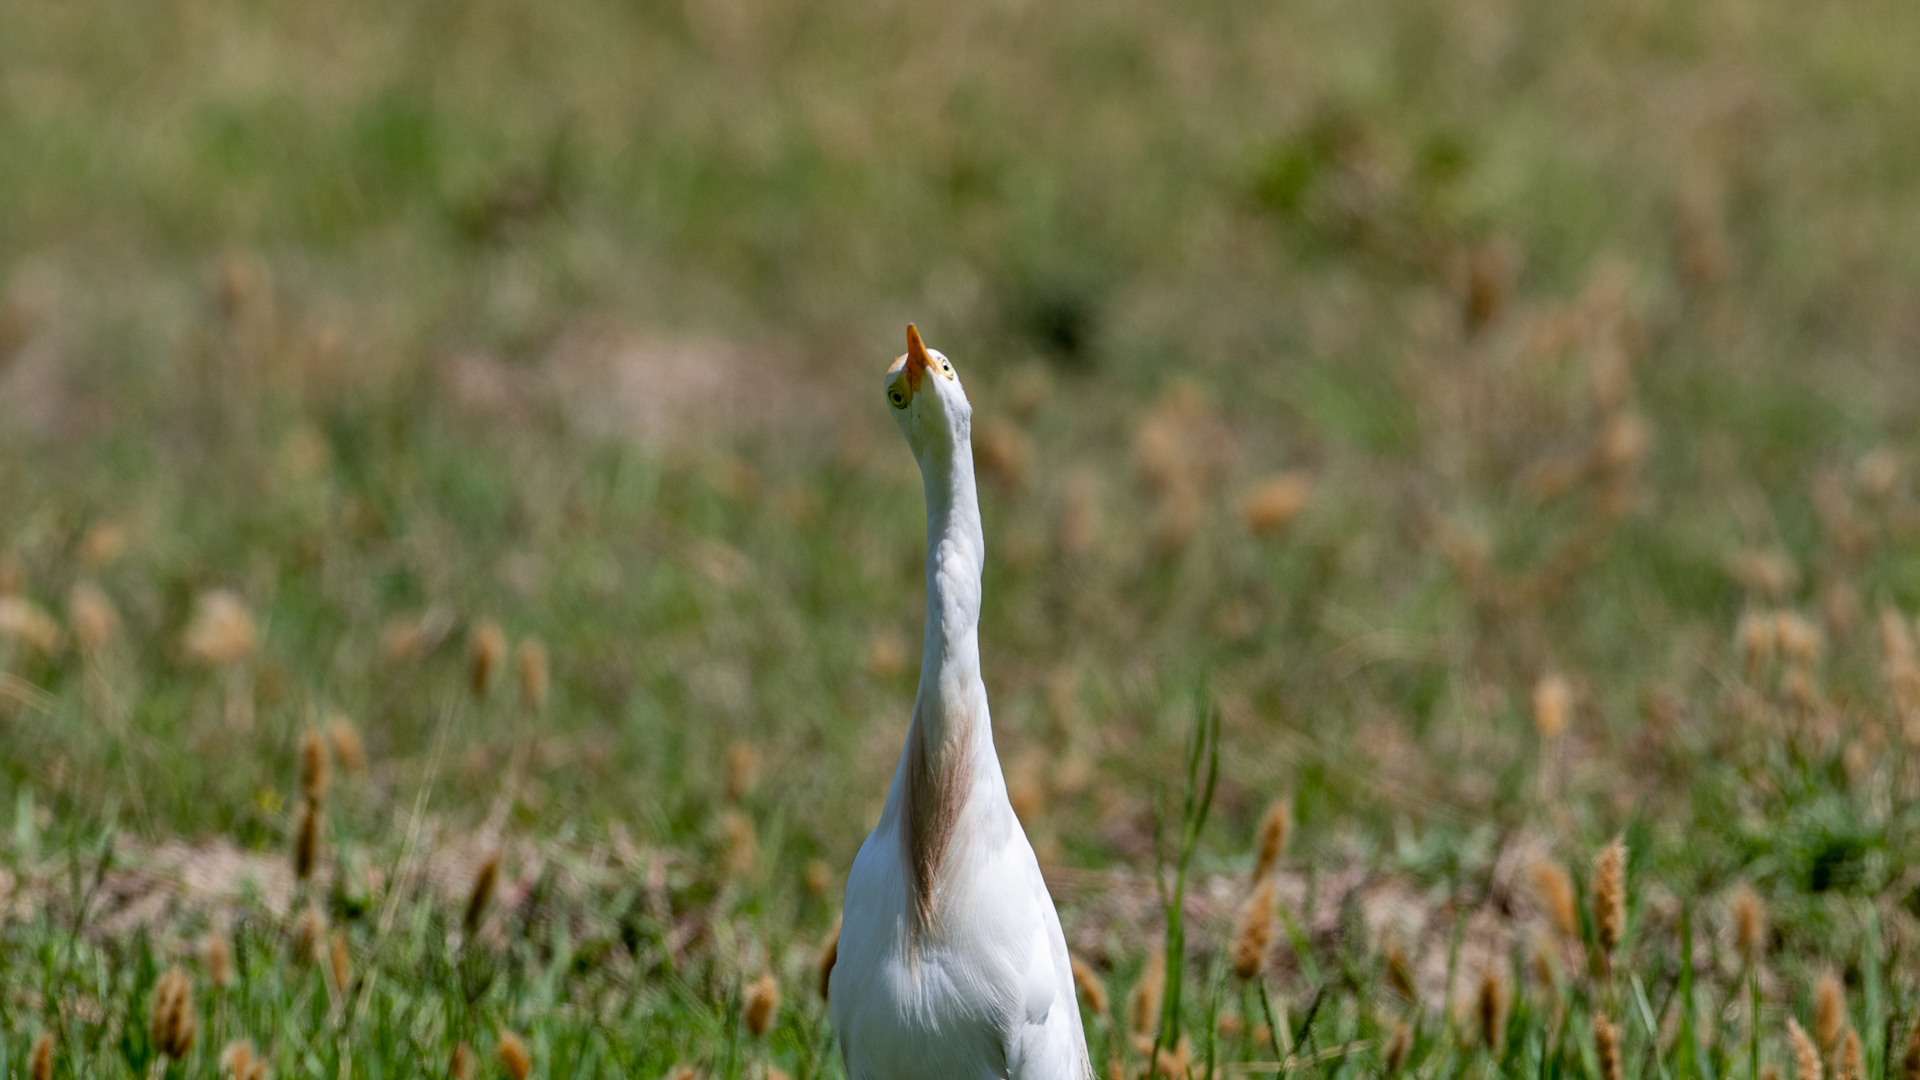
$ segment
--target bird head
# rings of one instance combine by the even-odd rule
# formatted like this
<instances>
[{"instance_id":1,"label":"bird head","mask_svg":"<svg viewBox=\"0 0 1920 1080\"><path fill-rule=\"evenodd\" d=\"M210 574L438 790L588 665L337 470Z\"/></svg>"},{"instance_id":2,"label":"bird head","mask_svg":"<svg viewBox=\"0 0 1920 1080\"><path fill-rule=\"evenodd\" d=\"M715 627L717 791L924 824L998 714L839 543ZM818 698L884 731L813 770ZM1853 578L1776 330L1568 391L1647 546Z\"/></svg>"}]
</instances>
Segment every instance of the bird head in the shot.
<instances>
[{"instance_id":1,"label":"bird head","mask_svg":"<svg viewBox=\"0 0 1920 1080\"><path fill-rule=\"evenodd\" d=\"M917 458L928 452L950 452L957 446L969 446L971 406L951 362L940 351L927 349L914 325L907 327L907 352L894 361L886 376L886 396L895 418Z\"/></svg>"}]
</instances>

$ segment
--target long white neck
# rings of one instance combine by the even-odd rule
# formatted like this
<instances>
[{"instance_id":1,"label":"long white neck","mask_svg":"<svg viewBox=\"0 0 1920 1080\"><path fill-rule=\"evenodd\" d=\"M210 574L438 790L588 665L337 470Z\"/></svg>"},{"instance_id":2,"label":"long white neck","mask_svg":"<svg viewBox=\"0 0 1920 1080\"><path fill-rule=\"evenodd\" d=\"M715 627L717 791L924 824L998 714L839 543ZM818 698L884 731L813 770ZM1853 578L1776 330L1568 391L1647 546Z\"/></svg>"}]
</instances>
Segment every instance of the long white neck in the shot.
<instances>
[{"instance_id":1,"label":"long white neck","mask_svg":"<svg viewBox=\"0 0 1920 1080\"><path fill-rule=\"evenodd\" d=\"M985 550L970 442L957 440L955 446L930 449L919 457L927 508L926 609L922 664L913 723L923 726L921 743L936 756L949 741L980 737L975 749L991 747L991 732L980 669L978 635Z\"/></svg>"}]
</instances>

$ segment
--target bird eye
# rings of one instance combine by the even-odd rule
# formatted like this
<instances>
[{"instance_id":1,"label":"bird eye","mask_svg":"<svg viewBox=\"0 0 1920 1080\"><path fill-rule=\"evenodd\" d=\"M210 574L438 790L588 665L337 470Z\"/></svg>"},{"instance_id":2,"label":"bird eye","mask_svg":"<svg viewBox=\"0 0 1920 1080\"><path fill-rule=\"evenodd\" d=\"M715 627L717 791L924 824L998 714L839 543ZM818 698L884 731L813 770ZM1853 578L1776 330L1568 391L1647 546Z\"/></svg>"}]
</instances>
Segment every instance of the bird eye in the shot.
<instances>
[{"instance_id":1,"label":"bird eye","mask_svg":"<svg viewBox=\"0 0 1920 1080\"><path fill-rule=\"evenodd\" d=\"M907 403L907 394L901 389L897 387L889 391L889 399L894 408L904 408Z\"/></svg>"}]
</instances>

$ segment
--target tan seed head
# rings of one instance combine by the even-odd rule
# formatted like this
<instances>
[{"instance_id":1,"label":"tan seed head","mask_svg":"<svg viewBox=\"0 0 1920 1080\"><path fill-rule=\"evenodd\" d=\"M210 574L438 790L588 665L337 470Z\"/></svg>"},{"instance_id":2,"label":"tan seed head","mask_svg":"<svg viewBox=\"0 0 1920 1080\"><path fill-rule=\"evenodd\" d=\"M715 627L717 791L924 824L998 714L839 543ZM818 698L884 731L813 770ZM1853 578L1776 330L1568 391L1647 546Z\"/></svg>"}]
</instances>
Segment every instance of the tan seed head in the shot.
<instances>
[{"instance_id":1,"label":"tan seed head","mask_svg":"<svg viewBox=\"0 0 1920 1080\"><path fill-rule=\"evenodd\" d=\"M726 811L721 822L725 841L723 859L724 870L729 877L740 878L751 875L757 863L757 839L753 823L748 817L737 811Z\"/></svg>"},{"instance_id":2,"label":"tan seed head","mask_svg":"<svg viewBox=\"0 0 1920 1080\"><path fill-rule=\"evenodd\" d=\"M1578 942L1579 932L1575 889L1571 876L1564 867L1552 859L1542 856L1534 860L1529 868L1536 899L1554 927L1565 941Z\"/></svg>"},{"instance_id":3,"label":"tan seed head","mask_svg":"<svg viewBox=\"0 0 1920 1080\"><path fill-rule=\"evenodd\" d=\"M1261 879L1242 911L1233 948L1233 968L1235 976L1243 981L1253 979L1262 973L1271 939L1277 897L1274 882L1270 876Z\"/></svg>"},{"instance_id":4,"label":"tan seed head","mask_svg":"<svg viewBox=\"0 0 1920 1080\"><path fill-rule=\"evenodd\" d=\"M1730 904L1733 919L1735 947L1745 965L1751 967L1763 955L1766 932L1764 903L1750 885L1743 884L1736 889Z\"/></svg>"},{"instance_id":5,"label":"tan seed head","mask_svg":"<svg viewBox=\"0 0 1920 1080\"><path fill-rule=\"evenodd\" d=\"M1104 982L1092 967L1075 955L1070 960L1073 981L1082 1004L1096 1017L1106 1017L1109 1007L1109 997Z\"/></svg>"},{"instance_id":6,"label":"tan seed head","mask_svg":"<svg viewBox=\"0 0 1920 1080\"><path fill-rule=\"evenodd\" d=\"M1838 1080L1866 1080L1862 1044L1856 1030L1850 1024L1843 1033L1836 1071Z\"/></svg>"},{"instance_id":7,"label":"tan seed head","mask_svg":"<svg viewBox=\"0 0 1920 1080\"><path fill-rule=\"evenodd\" d=\"M480 928L496 887L500 864L500 853L496 850L488 853L478 866L471 884L462 924L466 938L471 940Z\"/></svg>"},{"instance_id":8,"label":"tan seed head","mask_svg":"<svg viewBox=\"0 0 1920 1080\"><path fill-rule=\"evenodd\" d=\"M1565 677L1554 672L1541 677L1535 686L1532 697L1533 715L1537 731L1543 739L1552 740L1559 738L1566 730L1571 712L1572 698L1571 685Z\"/></svg>"},{"instance_id":9,"label":"tan seed head","mask_svg":"<svg viewBox=\"0 0 1920 1080\"><path fill-rule=\"evenodd\" d=\"M491 621L483 621L475 628L470 644L470 684L475 695L483 697L487 695L498 671L504 662L508 646L506 637L499 625Z\"/></svg>"},{"instance_id":10,"label":"tan seed head","mask_svg":"<svg viewBox=\"0 0 1920 1080\"><path fill-rule=\"evenodd\" d=\"M54 1040L51 1032L43 1032L35 1041L29 1054L27 1075L30 1080L52 1080L54 1063Z\"/></svg>"},{"instance_id":11,"label":"tan seed head","mask_svg":"<svg viewBox=\"0 0 1920 1080\"><path fill-rule=\"evenodd\" d=\"M1837 1046L1845 1024L1845 1012L1844 991L1838 976L1829 970L1822 973L1816 983L1814 998L1814 1032L1823 1051L1830 1054Z\"/></svg>"},{"instance_id":12,"label":"tan seed head","mask_svg":"<svg viewBox=\"0 0 1920 1080\"><path fill-rule=\"evenodd\" d=\"M1787 1024L1789 1042L1794 1058L1798 1080L1823 1080L1823 1071L1819 1050L1795 1017L1788 1017Z\"/></svg>"},{"instance_id":13,"label":"tan seed head","mask_svg":"<svg viewBox=\"0 0 1920 1080\"><path fill-rule=\"evenodd\" d=\"M257 638L251 614L238 595L228 590L212 590L198 596L194 614L184 634L183 647L188 656L203 664L216 667L236 664L251 657L257 649Z\"/></svg>"},{"instance_id":14,"label":"tan seed head","mask_svg":"<svg viewBox=\"0 0 1920 1080\"><path fill-rule=\"evenodd\" d=\"M454 1047L449 1066L450 1080L473 1080L476 1070L476 1065L473 1052L465 1042L460 1042Z\"/></svg>"},{"instance_id":15,"label":"tan seed head","mask_svg":"<svg viewBox=\"0 0 1920 1080\"><path fill-rule=\"evenodd\" d=\"M523 704L529 711L538 712L544 707L549 691L550 672L547 650L539 638L529 637L520 644L517 655L521 698Z\"/></svg>"},{"instance_id":16,"label":"tan seed head","mask_svg":"<svg viewBox=\"0 0 1920 1080\"><path fill-rule=\"evenodd\" d=\"M1412 1046L1412 1028L1404 1021L1395 1019L1392 1023L1392 1031L1383 1060L1383 1073L1388 1076L1396 1075L1404 1068Z\"/></svg>"},{"instance_id":17,"label":"tan seed head","mask_svg":"<svg viewBox=\"0 0 1920 1080\"><path fill-rule=\"evenodd\" d=\"M1390 988L1402 998L1411 1001L1417 998L1415 978L1410 960L1397 940L1390 938L1385 943L1382 950L1387 981Z\"/></svg>"},{"instance_id":18,"label":"tan seed head","mask_svg":"<svg viewBox=\"0 0 1920 1080\"><path fill-rule=\"evenodd\" d=\"M1626 868L1628 853L1623 840L1616 839L1601 850L1594 863L1593 912L1596 935L1603 953L1610 957L1623 939L1626 917Z\"/></svg>"},{"instance_id":19,"label":"tan seed head","mask_svg":"<svg viewBox=\"0 0 1920 1080\"><path fill-rule=\"evenodd\" d=\"M331 935L329 953L330 969L336 993L345 993L351 985L351 958L349 942L344 931L337 930Z\"/></svg>"},{"instance_id":20,"label":"tan seed head","mask_svg":"<svg viewBox=\"0 0 1920 1080\"><path fill-rule=\"evenodd\" d=\"M234 1080L248 1080L252 1073L256 1058L255 1048L249 1039L237 1039L228 1043L221 1053L218 1066Z\"/></svg>"},{"instance_id":21,"label":"tan seed head","mask_svg":"<svg viewBox=\"0 0 1920 1080\"><path fill-rule=\"evenodd\" d=\"M192 999L192 985L187 975L177 966L168 970L156 984L153 993L149 1029L154 1046L162 1055L175 1061L183 1060L191 1050L197 1034L197 1018Z\"/></svg>"},{"instance_id":22,"label":"tan seed head","mask_svg":"<svg viewBox=\"0 0 1920 1080\"><path fill-rule=\"evenodd\" d=\"M302 734L299 750L299 760L302 794L308 802L317 806L322 801L330 785L329 764L326 742L318 731L308 730Z\"/></svg>"},{"instance_id":23,"label":"tan seed head","mask_svg":"<svg viewBox=\"0 0 1920 1080\"><path fill-rule=\"evenodd\" d=\"M1257 833L1256 860L1253 877L1256 882L1268 877L1277 866L1289 840L1293 822L1290 801L1281 798L1271 805L1262 820Z\"/></svg>"},{"instance_id":24,"label":"tan seed head","mask_svg":"<svg viewBox=\"0 0 1920 1080\"><path fill-rule=\"evenodd\" d=\"M1147 1036L1154 1032L1158 1023L1165 983L1165 958L1162 950L1156 947L1151 950L1146 969L1129 994L1128 1030L1134 1035Z\"/></svg>"},{"instance_id":25,"label":"tan seed head","mask_svg":"<svg viewBox=\"0 0 1920 1080\"><path fill-rule=\"evenodd\" d=\"M1481 1042L1489 1051L1498 1054L1505 1044L1506 1026L1509 1008L1509 993L1505 978L1496 968L1490 966L1483 972L1475 1005L1475 1017Z\"/></svg>"},{"instance_id":26,"label":"tan seed head","mask_svg":"<svg viewBox=\"0 0 1920 1080\"><path fill-rule=\"evenodd\" d=\"M516 1034L502 1027L499 1032L496 1047L496 1052L504 1072L513 1080L525 1080L530 1073L532 1064L529 1052L523 1040Z\"/></svg>"},{"instance_id":27,"label":"tan seed head","mask_svg":"<svg viewBox=\"0 0 1920 1080\"><path fill-rule=\"evenodd\" d=\"M317 906L310 905L302 911L295 923L293 941L293 958L296 963L303 966L319 963L326 938L327 919Z\"/></svg>"},{"instance_id":28,"label":"tan seed head","mask_svg":"<svg viewBox=\"0 0 1920 1080\"><path fill-rule=\"evenodd\" d=\"M727 798L736 803L750 794L757 782L760 766L758 753L752 745L737 740L728 747L726 782Z\"/></svg>"},{"instance_id":29,"label":"tan seed head","mask_svg":"<svg viewBox=\"0 0 1920 1080\"><path fill-rule=\"evenodd\" d=\"M367 756L362 738L357 728L349 718L339 714L332 721L328 729L328 738L335 758L347 774L356 776L364 774L367 768Z\"/></svg>"},{"instance_id":30,"label":"tan seed head","mask_svg":"<svg viewBox=\"0 0 1920 1080\"><path fill-rule=\"evenodd\" d=\"M202 946L202 955L210 981L215 988L224 990L231 984L233 973L233 959L232 948L225 935L216 931L205 937Z\"/></svg>"},{"instance_id":31,"label":"tan seed head","mask_svg":"<svg viewBox=\"0 0 1920 1080\"><path fill-rule=\"evenodd\" d=\"M1281 473L1264 481L1247 493L1240 506L1242 517L1249 529L1258 535L1271 536L1284 531L1307 505L1312 495L1312 481L1307 473L1300 471Z\"/></svg>"},{"instance_id":32,"label":"tan seed head","mask_svg":"<svg viewBox=\"0 0 1920 1080\"><path fill-rule=\"evenodd\" d=\"M320 817L314 804L303 800L299 807L296 822L293 862L297 881L304 881L311 876L315 867L319 843Z\"/></svg>"},{"instance_id":33,"label":"tan seed head","mask_svg":"<svg viewBox=\"0 0 1920 1080\"><path fill-rule=\"evenodd\" d=\"M70 590L68 601L69 618L75 638L83 652L94 652L106 645L118 635L121 623L118 614L108 597L96 584L82 581Z\"/></svg>"},{"instance_id":34,"label":"tan seed head","mask_svg":"<svg viewBox=\"0 0 1920 1080\"><path fill-rule=\"evenodd\" d=\"M1916 1017L1910 1026L1901 1061L1901 1080L1920 1080L1920 1017Z\"/></svg>"},{"instance_id":35,"label":"tan seed head","mask_svg":"<svg viewBox=\"0 0 1920 1080\"><path fill-rule=\"evenodd\" d=\"M1624 1075L1621 1043L1618 1030L1604 1014L1596 1013L1592 1019L1592 1027L1597 1057L1602 1080L1623 1080Z\"/></svg>"},{"instance_id":36,"label":"tan seed head","mask_svg":"<svg viewBox=\"0 0 1920 1080\"><path fill-rule=\"evenodd\" d=\"M750 1034L756 1037L764 1035L772 1026L780 1005L780 995L777 980L769 970L748 986L743 1007L743 1020Z\"/></svg>"},{"instance_id":37,"label":"tan seed head","mask_svg":"<svg viewBox=\"0 0 1920 1080\"><path fill-rule=\"evenodd\" d=\"M809 895L816 898L824 898L832 884L833 876L832 866L823 860L815 859L808 862L804 871L804 886Z\"/></svg>"}]
</instances>

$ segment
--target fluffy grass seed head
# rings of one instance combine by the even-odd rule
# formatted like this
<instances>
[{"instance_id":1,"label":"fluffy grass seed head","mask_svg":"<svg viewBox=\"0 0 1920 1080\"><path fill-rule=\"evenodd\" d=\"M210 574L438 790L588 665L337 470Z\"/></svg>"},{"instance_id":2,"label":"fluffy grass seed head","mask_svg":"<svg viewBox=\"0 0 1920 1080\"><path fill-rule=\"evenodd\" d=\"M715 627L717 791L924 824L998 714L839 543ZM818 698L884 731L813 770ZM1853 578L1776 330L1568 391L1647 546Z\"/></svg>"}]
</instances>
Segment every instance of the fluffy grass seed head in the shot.
<instances>
[{"instance_id":1,"label":"fluffy grass seed head","mask_svg":"<svg viewBox=\"0 0 1920 1080\"><path fill-rule=\"evenodd\" d=\"M476 870L471 884L463 917L463 929L466 939L471 940L481 926L497 885L501 857L499 851L493 850L484 857Z\"/></svg>"},{"instance_id":2,"label":"fluffy grass seed head","mask_svg":"<svg viewBox=\"0 0 1920 1080\"><path fill-rule=\"evenodd\" d=\"M1106 986L1096 971L1088 964L1077 956L1069 956L1073 982L1082 1004L1095 1016L1102 1017L1107 1015L1110 1002Z\"/></svg>"},{"instance_id":3,"label":"fluffy grass seed head","mask_svg":"<svg viewBox=\"0 0 1920 1080\"><path fill-rule=\"evenodd\" d=\"M496 1046L496 1053L503 1070L511 1080L525 1080L531 1071L532 1061L526 1044L520 1037L508 1029L503 1028L499 1031Z\"/></svg>"},{"instance_id":4,"label":"fluffy grass seed head","mask_svg":"<svg viewBox=\"0 0 1920 1080\"><path fill-rule=\"evenodd\" d=\"M219 1058L219 1067L234 1080L248 1080L252 1075L256 1057L254 1045L250 1040L242 1038L230 1041L223 1049Z\"/></svg>"},{"instance_id":5,"label":"fluffy grass seed head","mask_svg":"<svg viewBox=\"0 0 1920 1080\"><path fill-rule=\"evenodd\" d=\"M297 881L305 881L311 876L316 864L319 844L320 816L314 802L302 800L297 813L293 857L293 865Z\"/></svg>"},{"instance_id":6,"label":"fluffy grass seed head","mask_svg":"<svg viewBox=\"0 0 1920 1080\"><path fill-rule=\"evenodd\" d=\"M1626 873L1628 853L1624 841L1617 838L1599 852L1594 865L1593 912L1596 935L1603 954L1610 958L1623 939L1626 919Z\"/></svg>"},{"instance_id":7,"label":"fluffy grass seed head","mask_svg":"<svg viewBox=\"0 0 1920 1080\"><path fill-rule=\"evenodd\" d=\"M299 747L299 764L302 793L308 804L317 805L321 803L330 785L330 766L326 741L318 731L310 729L302 734Z\"/></svg>"},{"instance_id":8,"label":"fluffy grass seed head","mask_svg":"<svg viewBox=\"0 0 1920 1080\"><path fill-rule=\"evenodd\" d=\"M1837 1080L1866 1080L1862 1044L1857 1031L1849 1024L1842 1037L1841 1047L1836 1070Z\"/></svg>"},{"instance_id":9,"label":"fluffy grass seed head","mask_svg":"<svg viewBox=\"0 0 1920 1080\"><path fill-rule=\"evenodd\" d=\"M1578 914L1575 888L1570 874L1561 864L1542 855L1531 862L1529 873L1536 898L1557 933L1566 941L1577 942L1579 938Z\"/></svg>"},{"instance_id":10,"label":"fluffy grass seed head","mask_svg":"<svg viewBox=\"0 0 1920 1080\"><path fill-rule=\"evenodd\" d=\"M1267 878L1277 866L1289 839L1293 824L1291 802L1282 797L1271 805L1262 820L1257 833L1256 846L1256 861L1253 877L1256 882Z\"/></svg>"},{"instance_id":11,"label":"fluffy grass seed head","mask_svg":"<svg viewBox=\"0 0 1920 1080\"><path fill-rule=\"evenodd\" d=\"M192 985L186 973L176 966L168 970L155 985L149 1021L149 1032L156 1049L164 1056L175 1061L182 1061L192 1049L197 1033L198 1022L192 998Z\"/></svg>"},{"instance_id":12,"label":"fluffy grass seed head","mask_svg":"<svg viewBox=\"0 0 1920 1080\"><path fill-rule=\"evenodd\" d=\"M1263 877L1246 903L1242 911L1233 947L1233 968L1235 976L1244 981L1253 979L1262 973L1271 941L1277 896L1272 877Z\"/></svg>"},{"instance_id":13,"label":"fluffy grass seed head","mask_svg":"<svg viewBox=\"0 0 1920 1080\"><path fill-rule=\"evenodd\" d=\"M1813 1040L1801 1026L1796 1018L1790 1016L1787 1021L1788 1040L1794 1057L1797 1080L1822 1080L1823 1072L1819 1050Z\"/></svg>"},{"instance_id":14,"label":"fluffy grass seed head","mask_svg":"<svg viewBox=\"0 0 1920 1080\"><path fill-rule=\"evenodd\" d=\"M543 709L549 693L550 673L548 654L544 645L537 637L529 637L521 642L517 651L517 662L521 700L524 708L537 713Z\"/></svg>"},{"instance_id":15,"label":"fluffy grass seed head","mask_svg":"<svg viewBox=\"0 0 1920 1080\"><path fill-rule=\"evenodd\" d=\"M197 598L195 610L183 637L183 647L189 657L208 666L221 667L239 663L251 657L257 649L257 637L252 617L247 607L238 595L229 590L217 589L203 593Z\"/></svg>"},{"instance_id":16,"label":"fluffy grass seed head","mask_svg":"<svg viewBox=\"0 0 1920 1080\"><path fill-rule=\"evenodd\" d=\"M1743 883L1735 891L1730 902L1734 933L1734 943L1743 963L1751 968L1763 954L1766 931L1766 916L1764 904L1757 892L1748 884Z\"/></svg>"},{"instance_id":17,"label":"fluffy grass seed head","mask_svg":"<svg viewBox=\"0 0 1920 1080\"><path fill-rule=\"evenodd\" d=\"M763 1036L770 1030L777 1015L780 1003L780 994L778 982L771 971L766 971L746 988L742 1017L749 1032L754 1037Z\"/></svg>"},{"instance_id":18,"label":"fluffy grass seed head","mask_svg":"<svg viewBox=\"0 0 1920 1080\"><path fill-rule=\"evenodd\" d=\"M62 632L58 623L43 609L32 601L18 595L0 595L0 638L10 638L20 641L45 656L53 656L59 652L62 642Z\"/></svg>"},{"instance_id":19,"label":"fluffy grass seed head","mask_svg":"<svg viewBox=\"0 0 1920 1080\"><path fill-rule=\"evenodd\" d=\"M207 935L202 944L201 953L211 983L216 989L223 990L231 984L233 973L233 956L231 944L223 933L216 931Z\"/></svg>"},{"instance_id":20,"label":"fluffy grass seed head","mask_svg":"<svg viewBox=\"0 0 1920 1080\"><path fill-rule=\"evenodd\" d=\"M1128 1028L1130 1033L1139 1036L1150 1036L1155 1030L1158 1022L1165 985L1165 959L1161 949L1155 948L1151 951L1145 971L1130 992L1128 1002Z\"/></svg>"},{"instance_id":21,"label":"fluffy grass seed head","mask_svg":"<svg viewBox=\"0 0 1920 1080\"><path fill-rule=\"evenodd\" d=\"M1838 1044L1845 1026L1846 1013L1843 987L1837 975L1829 969L1821 974L1816 983L1814 995L1814 1033L1822 1050L1830 1055Z\"/></svg>"},{"instance_id":22,"label":"fluffy grass seed head","mask_svg":"<svg viewBox=\"0 0 1920 1080\"><path fill-rule=\"evenodd\" d=\"M1605 1014L1596 1013L1591 1020L1597 1058L1600 1068L1601 1080L1624 1080L1623 1057L1619 1031Z\"/></svg>"},{"instance_id":23,"label":"fluffy grass seed head","mask_svg":"<svg viewBox=\"0 0 1920 1080\"><path fill-rule=\"evenodd\" d=\"M52 1080L54 1061L54 1039L51 1032L43 1032L35 1041L29 1054L27 1074L29 1080Z\"/></svg>"},{"instance_id":24,"label":"fluffy grass seed head","mask_svg":"<svg viewBox=\"0 0 1920 1080\"><path fill-rule=\"evenodd\" d=\"M469 667L471 688L476 696L486 697L507 654L507 639L497 622L483 621L474 628L469 647Z\"/></svg>"},{"instance_id":25,"label":"fluffy grass seed head","mask_svg":"<svg viewBox=\"0 0 1920 1080\"><path fill-rule=\"evenodd\" d=\"M365 774L367 767L367 757L363 740L358 729L346 715L337 715L332 719L327 732L328 740L331 745L333 756L347 774L355 776Z\"/></svg>"},{"instance_id":26,"label":"fluffy grass seed head","mask_svg":"<svg viewBox=\"0 0 1920 1080\"><path fill-rule=\"evenodd\" d=\"M1571 713L1572 697L1571 685L1565 677L1557 673L1550 673L1541 677L1535 685L1532 696L1533 717L1537 731L1542 738L1551 741L1559 738L1566 730Z\"/></svg>"}]
</instances>

